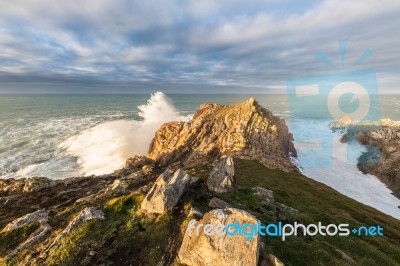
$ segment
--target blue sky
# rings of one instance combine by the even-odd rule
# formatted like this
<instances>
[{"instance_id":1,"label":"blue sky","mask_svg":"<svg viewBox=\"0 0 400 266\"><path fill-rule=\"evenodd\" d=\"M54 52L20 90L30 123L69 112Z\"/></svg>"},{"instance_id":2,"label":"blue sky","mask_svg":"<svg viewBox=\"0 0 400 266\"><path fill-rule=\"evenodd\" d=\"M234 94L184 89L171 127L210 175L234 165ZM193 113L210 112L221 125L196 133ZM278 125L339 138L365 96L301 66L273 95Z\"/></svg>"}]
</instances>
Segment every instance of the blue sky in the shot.
<instances>
[{"instance_id":1,"label":"blue sky","mask_svg":"<svg viewBox=\"0 0 400 266\"><path fill-rule=\"evenodd\" d=\"M398 32L400 25L400 1L391 0L315 1L278 1L197 0L141 1L115 0L70 0L66 1L52 0L9 1L0 0L0 93L126 93L143 93L160 90L170 93L190 93L213 92L250 93L285 92L286 80L333 73L340 71L354 71L371 68L377 72L379 88L382 93L397 92L400 79L400 38ZM341 60L338 40L347 39L347 61L343 68L333 69L316 59L316 53L321 52L329 57L334 64L341 65ZM357 67L350 66L369 48L374 54Z\"/></svg>"}]
</instances>

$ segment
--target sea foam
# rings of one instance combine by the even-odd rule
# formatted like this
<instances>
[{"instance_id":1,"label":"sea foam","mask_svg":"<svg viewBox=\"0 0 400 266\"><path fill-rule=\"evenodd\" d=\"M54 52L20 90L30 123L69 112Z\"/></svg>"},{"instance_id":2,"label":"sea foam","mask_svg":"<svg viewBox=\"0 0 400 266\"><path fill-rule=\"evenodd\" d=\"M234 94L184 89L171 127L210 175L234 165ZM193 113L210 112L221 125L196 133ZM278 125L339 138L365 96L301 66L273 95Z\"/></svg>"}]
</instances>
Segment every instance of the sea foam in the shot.
<instances>
[{"instance_id":1,"label":"sea foam","mask_svg":"<svg viewBox=\"0 0 400 266\"><path fill-rule=\"evenodd\" d=\"M174 121L184 121L189 119L187 117L180 115L173 105L168 97L163 92L157 92L152 95L145 105L138 106L140 117L144 120L138 121L120 120L102 123L86 130L77 135L71 137L61 143L59 147L66 150L68 154L76 157L81 170L81 175L98 175L110 173L124 166L126 159L134 155L145 155L157 129L165 122Z\"/></svg>"}]
</instances>

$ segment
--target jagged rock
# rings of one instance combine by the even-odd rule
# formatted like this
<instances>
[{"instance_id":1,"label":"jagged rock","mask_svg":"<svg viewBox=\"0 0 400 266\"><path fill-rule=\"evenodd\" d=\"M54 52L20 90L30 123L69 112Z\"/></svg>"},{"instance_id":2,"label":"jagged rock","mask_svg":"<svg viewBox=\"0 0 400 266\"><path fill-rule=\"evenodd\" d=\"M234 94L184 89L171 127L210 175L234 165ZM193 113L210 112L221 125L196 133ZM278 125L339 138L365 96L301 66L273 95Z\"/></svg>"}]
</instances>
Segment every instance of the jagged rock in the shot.
<instances>
[{"instance_id":1,"label":"jagged rock","mask_svg":"<svg viewBox=\"0 0 400 266\"><path fill-rule=\"evenodd\" d=\"M51 231L52 227L47 223L41 223L40 227L31 234L28 239L7 255L8 258L15 256L18 252L23 250L38 243L44 239L48 234Z\"/></svg>"},{"instance_id":2,"label":"jagged rock","mask_svg":"<svg viewBox=\"0 0 400 266\"><path fill-rule=\"evenodd\" d=\"M42 209L37 211L23 216L6 225L3 229L2 232L8 232L19 228L32 223L45 223L48 221L48 217L49 211L44 210L46 209Z\"/></svg>"},{"instance_id":3,"label":"jagged rock","mask_svg":"<svg viewBox=\"0 0 400 266\"><path fill-rule=\"evenodd\" d=\"M230 204L225 201L215 197L213 197L210 201L208 205L209 207L214 208L224 209L232 207Z\"/></svg>"},{"instance_id":4,"label":"jagged rock","mask_svg":"<svg viewBox=\"0 0 400 266\"><path fill-rule=\"evenodd\" d=\"M88 203L93 201L97 198L96 197L100 195L100 193L96 193L94 194L93 194L80 198L75 201L75 204Z\"/></svg>"},{"instance_id":5,"label":"jagged rock","mask_svg":"<svg viewBox=\"0 0 400 266\"><path fill-rule=\"evenodd\" d=\"M0 179L0 187L2 192L7 193L11 193L22 192L25 185L26 178L16 179L11 178L9 179Z\"/></svg>"},{"instance_id":6,"label":"jagged rock","mask_svg":"<svg viewBox=\"0 0 400 266\"><path fill-rule=\"evenodd\" d=\"M345 128L345 133L342 138L342 142L349 142L355 140L366 147L366 151L359 158L358 168L364 173L368 173L376 176L392 190L394 195L400 198L400 131L400 121L394 121L387 119L383 119L379 121L363 121Z\"/></svg>"},{"instance_id":7,"label":"jagged rock","mask_svg":"<svg viewBox=\"0 0 400 266\"><path fill-rule=\"evenodd\" d=\"M125 177L124 179L131 179L137 181L142 180L144 177L144 172L140 171L137 171Z\"/></svg>"},{"instance_id":8,"label":"jagged rock","mask_svg":"<svg viewBox=\"0 0 400 266\"><path fill-rule=\"evenodd\" d=\"M162 213L169 209L173 208L177 203L185 190L192 180L191 176L181 169L178 169L174 174L169 170L164 171L158 178L155 183L146 196L141 205L141 208L151 213Z\"/></svg>"},{"instance_id":9,"label":"jagged rock","mask_svg":"<svg viewBox=\"0 0 400 266\"><path fill-rule=\"evenodd\" d=\"M23 191L24 192L29 192L36 191L43 188L52 187L56 185L56 183L54 180L44 177L33 177L28 179L24 186Z\"/></svg>"},{"instance_id":10,"label":"jagged rock","mask_svg":"<svg viewBox=\"0 0 400 266\"><path fill-rule=\"evenodd\" d=\"M105 193L111 193L115 195L122 195L129 194L130 192L129 188L128 190L129 184L129 183L124 180L116 179L105 191Z\"/></svg>"},{"instance_id":11,"label":"jagged rock","mask_svg":"<svg viewBox=\"0 0 400 266\"><path fill-rule=\"evenodd\" d=\"M211 172L209 177L207 181L207 185L209 190L214 192L221 193L225 192L233 186L234 166L234 162L231 156L222 156L221 158Z\"/></svg>"},{"instance_id":12,"label":"jagged rock","mask_svg":"<svg viewBox=\"0 0 400 266\"><path fill-rule=\"evenodd\" d=\"M33 213L28 214L21 217L8 224L5 228L3 228L2 232L9 232L17 229L29 224L36 223L40 224L39 228L32 233L25 241L7 255L7 258L10 258L14 256L19 252L39 242L45 238L47 234L52 230L51 226L47 223L49 211L46 211L44 208Z\"/></svg>"},{"instance_id":13,"label":"jagged rock","mask_svg":"<svg viewBox=\"0 0 400 266\"><path fill-rule=\"evenodd\" d=\"M178 254L179 261L184 264L200 266L217 265L222 266L247 265L245 266L257 265L259 254L260 237L257 233L251 240L246 240L246 236L226 236L228 235L221 236L214 234L209 236L205 235L203 230L199 230L199 236L194 228L190 234L186 231L181 247ZM219 224L227 225L236 222L240 224L257 224L256 218L250 214L242 210L231 208L226 210L217 209L206 213L202 219L194 224L195 226L199 224L211 224L215 226Z\"/></svg>"},{"instance_id":14,"label":"jagged rock","mask_svg":"<svg viewBox=\"0 0 400 266\"><path fill-rule=\"evenodd\" d=\"M260 187L253 187L252 189L255 195L265 202L273 204L274 202L273 191Z\"/></svg>"},{"instance_id":15,"label":"jagged rock","mask_svg":"<svg viewBox=\"0 0 400 266\"><path fill-rule=\"evenodd\" d=\"M151 173L154 167L151 165L144 165L142 168L143 173L147 174Z\"/></svg>"},{"instance_id":16,"label":"jagged rock","mask_svg":"<svg viewBox=\"0 0 400 266\"><path fill-rule=\"evenodd\" d=\"M180 164L189 167L213 161L222 155L229 155L240 158L257 160L269 168L277 168L287 171L298 171L297 167L293 165L290 159L290 155L297 156L293 143L292 138L284 121L259 105L253 97L242 103L229 105L207 104L202 104L190 122L172 122L164 124L156 133L155 137L152 141L147 157L156 161L159 165L164 166L175 164Z\"/></svg>"},{"instance_id":17,"label":"jagged rock","mask_svg":"<svg viewBox=\"0 0 400 266\"><path fill-rule=\"evenodd\" d=\"M154 161L144 156L133 156L135 157L128 158L126 162L126 167L129 168L141 168L147 165L151 167L152 166L154 165Z\"/></svg>"},{"instance_id":18,"label":"jagged rock","mask_svg":"<svg viewBox=\"0 0 400 266\"><path fill-rule=\"evenodd\" d=\"M57 183L56 181L45 177L31 177L33 178L29 178L13 179L14 178L6 179L0 179L0 191L13 193L18 192L33 192L41 189L44 188L54 187Z\"/></svg>"},{"instance_id":19,"label":"jagged rock","mask_svg":"<svg viewBox=\"0 0 400 266\"><path fill-rule=\"evenodd\" d=\"M47 249L48 250L57 244L61 238L65 235L70 234L75 228L79 226L86 221L96 219L105 219L104 214L103 212L94 208L90 207L87 207L81 211L78 215L78 216L73 219L68 225L55 239L49 246Z\"/></svg>"}]
</instances>

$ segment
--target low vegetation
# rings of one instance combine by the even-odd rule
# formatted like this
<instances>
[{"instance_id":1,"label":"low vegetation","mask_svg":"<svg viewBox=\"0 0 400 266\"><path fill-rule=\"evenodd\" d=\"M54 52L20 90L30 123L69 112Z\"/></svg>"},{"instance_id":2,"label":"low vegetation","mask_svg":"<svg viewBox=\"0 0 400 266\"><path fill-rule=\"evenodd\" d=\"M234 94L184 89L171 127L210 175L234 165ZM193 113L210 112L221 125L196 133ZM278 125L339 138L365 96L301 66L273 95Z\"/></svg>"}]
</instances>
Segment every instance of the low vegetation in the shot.
<instances>
[{"instance_id":1,"label":"low vegetation","mask_svg":"<svg viewBox=\"0 0 400 266\"><path fill-rule=\"evenodd\" d=\"M99 201L95 207L103 211L107 219L88 221L64 238L48 252L47 257L41 258L39 253L43 252L42 243L21 252L4 265L15 265L179 265L175 260L189 219L188 215L191 207L196 207L204 213L210 210L208 203L212 197L216 196L228 202L235 207L249 211L265 224L281 221L285 223L301 222L305 224L312 223L334 224L347 223L351 226L372 225L379 225L384 228L384 236L370 237L360 237L351 235L347 237L293 236L284 241L277 237L263 237L262 254L274 254L287 265L397 265L400 260L400 221L344 196L325 185L296 173L288 173L278 170L271 170L254 161L235 160L235 173L236 189L224 194L214 194L209 192L205 182L212 167L204 166L186 170L191 174L200 177L200 181L190 187L184 195L176 208L162 215L148 214L140 210L140 203L146 195L138 190L125 196ZM38 225L30 225L6 234L0 233L0 255L6 254L21 243L36 229ZM290 212L279 211L272 205L261 201L250 189L256 185L273 191L275 200L300 211L298 216ZM61 230L80 210L83 206L67 208L62 212L51 214L49 223L54 227L53 235Z\"/></svg>"}]
</instances>

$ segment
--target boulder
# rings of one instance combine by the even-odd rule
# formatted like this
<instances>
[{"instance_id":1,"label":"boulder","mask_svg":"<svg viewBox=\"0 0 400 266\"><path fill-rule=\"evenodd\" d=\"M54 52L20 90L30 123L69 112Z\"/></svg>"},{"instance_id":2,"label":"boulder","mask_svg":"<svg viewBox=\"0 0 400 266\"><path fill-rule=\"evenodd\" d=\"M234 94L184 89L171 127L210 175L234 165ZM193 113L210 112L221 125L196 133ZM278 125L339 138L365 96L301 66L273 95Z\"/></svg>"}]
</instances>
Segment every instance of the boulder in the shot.
<instances>
[{"instance_id":1,"label":"boulder","mask_svg":"<svg viewBox=\"0 0 400 266\"><path fill-rule=\"evenodd\" d=\"M37 211L23 216L6 225L5 228L3 228L2 232L9 232L24 226L28 224L35 223L45 223L48 221L48 217L49 211L44 210L46 209L42 209Z\"/></svg>"},{"instance_id":2,"label":"boulder","mask_svg":"<svg viewBox=\"0 0 400 266\"><path fill-rule=\"evenodd\" d=\"M215 197L213 197L210 201L208 205L209 207L214 208L224 209L232 207L231 206L231 205L225 201Z\"/></svg>"},{"instance_id":3,"label":"boulder","mask_svg":"<svg viewBox=\"0 0 400 266\"><path fill-rule=\"evenodd\" d=\"M219 193L224 193L229 189L233 187L234 166L234 162L232 157L228 156L222 156L221 158L211 172L207 182L208 190Z\"/></svg>"},{"instance_id":4,"label":"boulder","mask_svg":"<svg viewBox=\"0 0 400 266\"><path fill-rule=\"evenodd\" d=\"M277 202L278 203L275 203L276 208L280 210L291 214L296 216L300 213L299 212L298 210L293 208Z\"/></svg>"},{"instance_id":5,"label":"boulder","mask_svg":"<svg viewBox=\"0 0 400 266\"><path fill-rule=\"evenodd\" d=\"M204 230L199 230L198 236L195 229L191 230L187 230L178 254L178 258L181 263L189 265L198 266L218 265L221 266L233 266L237 265L256 266L258 262L259 254L260 238L258 234L247 240L245 235L236 235L232 236L224 235L220 236L215 233L209 236L204 233ZM256 224L257 220L254 216L242 210L231 208L226 210L218 209L207 212L200 221L196 221L193 225L196 226L200 224L204 225L209 224L216 226L220 224L227 225L237 222L242 225L245 224Z\"/></svg>"},{"instance_id":6,"label":"boulder","mask_svg":"<svg viewBox=\"0 0 400 266\"><path fill-rule=\"evenodd\" d=\"M177 203L189 184L192 182L192 177L183 170L179 169L174 173L169 170L164 171L158 178L146 196L140 207L150 213L163 213L169 209L172 209Z\"/></svg>"},{"instance_id":7,"label":"boulder","mask_svg":"<svg viewBox=\"0 0 400 266\"><path fill-rule=\"evenodd\" d=\"M274 202L273 191L260 187L253 187L252 189L255 195L265 202L273 204Z\"/></svg>"}]
</instances>

